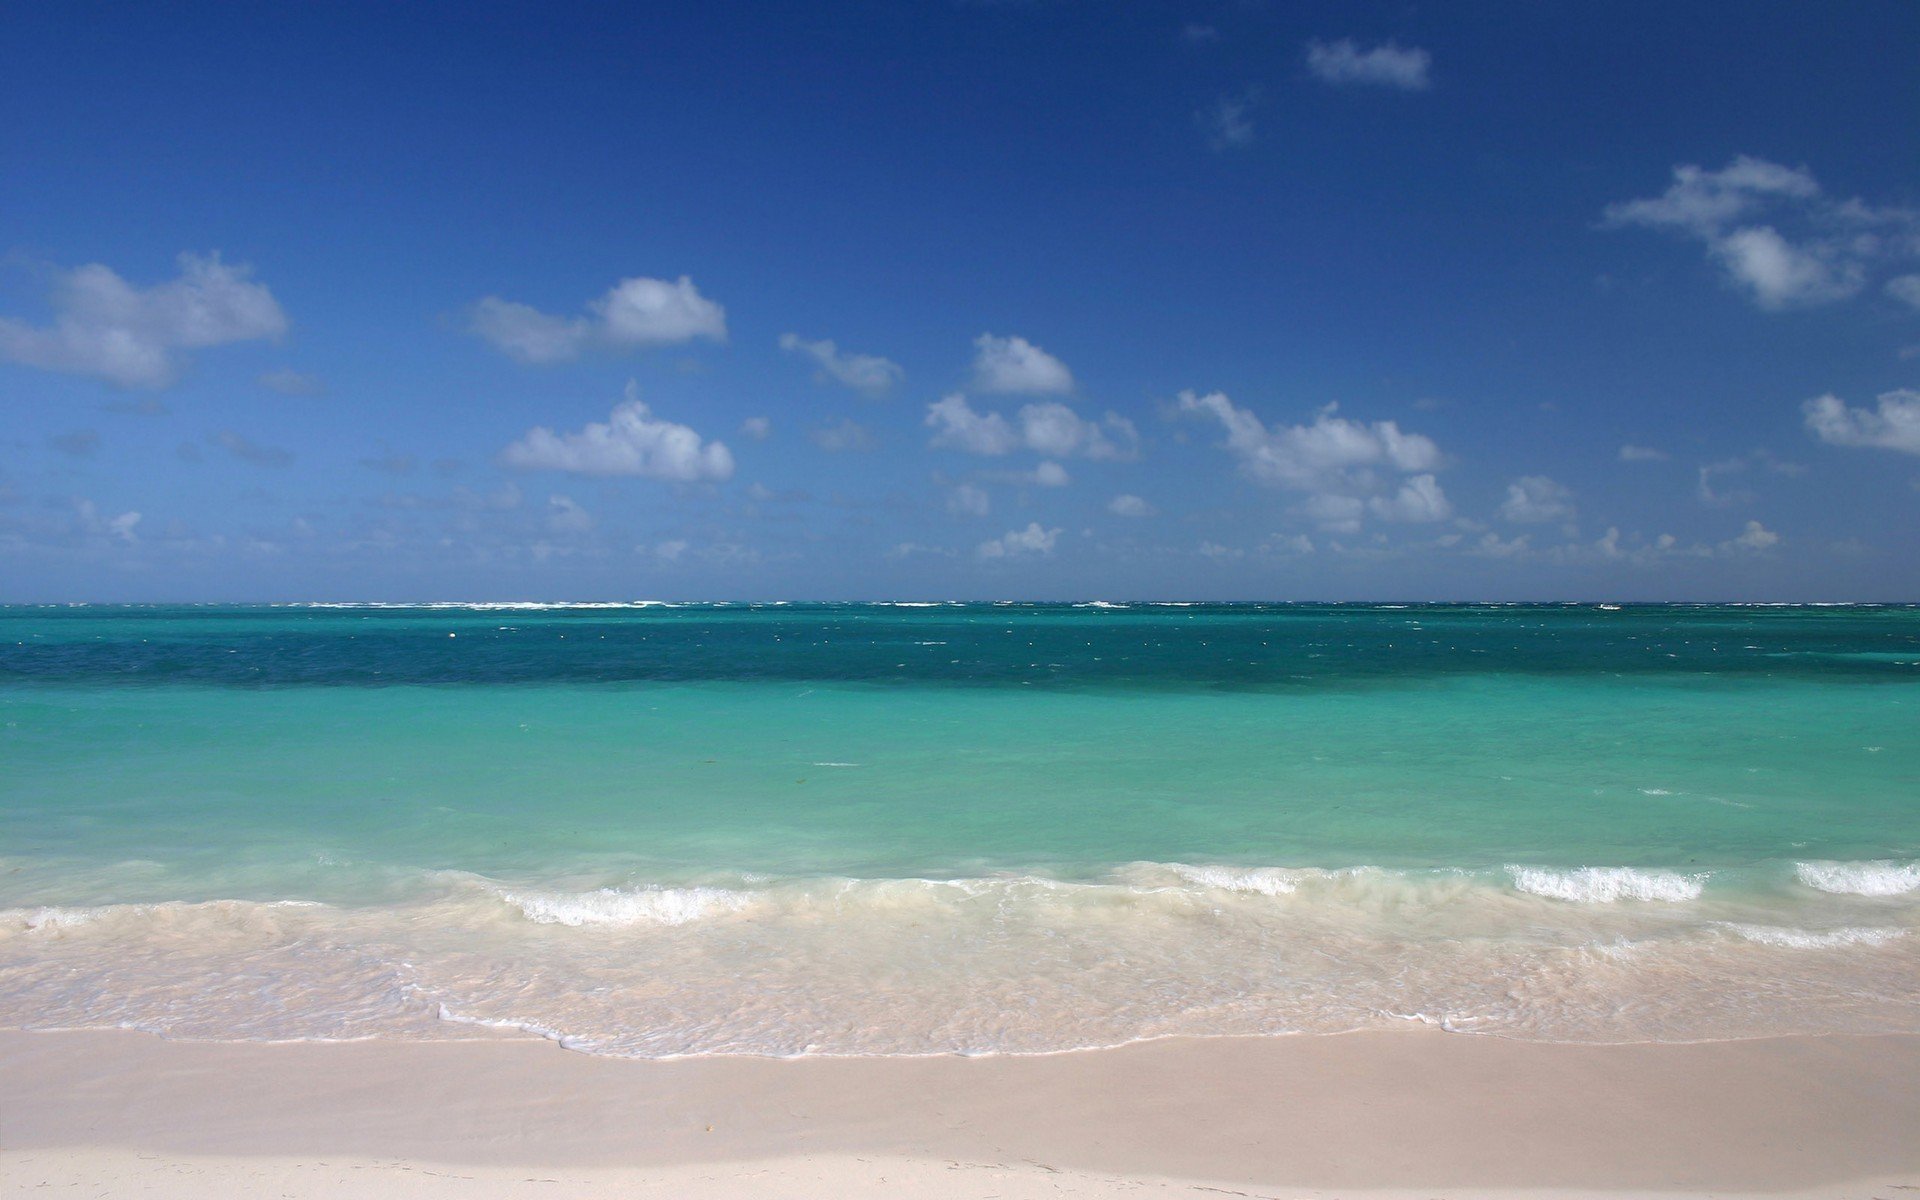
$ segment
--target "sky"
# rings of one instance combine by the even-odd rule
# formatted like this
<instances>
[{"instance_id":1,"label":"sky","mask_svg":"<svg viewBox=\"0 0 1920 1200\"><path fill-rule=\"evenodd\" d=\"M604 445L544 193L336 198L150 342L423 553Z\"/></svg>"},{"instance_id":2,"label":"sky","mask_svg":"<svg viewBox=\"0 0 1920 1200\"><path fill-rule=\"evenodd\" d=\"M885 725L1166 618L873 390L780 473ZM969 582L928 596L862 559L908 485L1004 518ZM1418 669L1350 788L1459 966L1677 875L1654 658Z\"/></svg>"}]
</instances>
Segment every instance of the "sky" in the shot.
<instances>
[{"instance_id":1,"label":"sky","mask_svg":"<svg viewBox=\"0 0 1920 1200\"><path fill-rule=\"evenodd\" d=\"M1023 2L357 5L75 3L0 11L0 602L567 599L1920 600L1920 7L1910 3L1521 5Z\"/></svg>"}]
</instances>

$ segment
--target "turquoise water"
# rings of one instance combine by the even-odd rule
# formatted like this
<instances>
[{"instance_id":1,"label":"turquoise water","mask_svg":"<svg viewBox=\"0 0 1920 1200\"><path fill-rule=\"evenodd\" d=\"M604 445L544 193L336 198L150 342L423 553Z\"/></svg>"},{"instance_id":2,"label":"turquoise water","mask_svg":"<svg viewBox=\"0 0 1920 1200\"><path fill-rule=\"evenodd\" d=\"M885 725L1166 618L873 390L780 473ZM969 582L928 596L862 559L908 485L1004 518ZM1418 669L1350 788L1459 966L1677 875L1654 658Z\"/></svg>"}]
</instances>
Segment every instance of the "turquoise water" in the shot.
<instances>
[{"instance_id":1,"label":"turquoise water","mask_svg":"<svg viewBox=\"0 0 1920 1200\"><path fill-rule=\"evenodd\" d=\"M711 605L0 609L0 1023L20 1026L124 1024L202 1037L450 1036L493 1023L613 1054L1055 1050L1177 1033L1290 1032L1419 1019L1458 1028L1577 1040L1725 1037L1792 1029L1920 1029L1920 609L1901 607Z\"/></svg>"}]
</instances>

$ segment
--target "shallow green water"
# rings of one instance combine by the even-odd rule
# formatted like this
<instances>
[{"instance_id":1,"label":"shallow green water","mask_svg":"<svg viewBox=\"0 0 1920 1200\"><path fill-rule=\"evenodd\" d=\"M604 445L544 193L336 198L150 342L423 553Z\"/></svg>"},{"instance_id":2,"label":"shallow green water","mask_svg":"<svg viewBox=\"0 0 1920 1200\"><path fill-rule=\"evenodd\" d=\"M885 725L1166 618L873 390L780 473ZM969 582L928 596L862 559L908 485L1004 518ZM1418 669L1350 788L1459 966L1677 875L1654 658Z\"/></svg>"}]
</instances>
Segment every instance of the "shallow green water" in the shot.
<instances>
[{"instance_id":1,"label":"shallow green water","mask_svg":"<svg viewBox=\"0 0 1920 1200\"><path fill-rule=\"evenodd\" d=\"M12 910L14 1005L45 1004L57 924L62 971L87 960L60 912L105 912L213 901L319 901L356 921L416 921L439 905L490 904L432 918L497 940L464 948L461 970L486 975L529 930L705 931L708 970L754 907L846 937L798 955L796 970L870 970L902 956L890 919L923 919L1018 984L1019 959L996 960L978 939L1024 900L999 894L991 912L848 911L845 888L926 880L1119 889L1131 895L1202 891L1299 907L1312 869L1382 868L1360 925L1396 946L1438 912L1451 939L1511 940L1582 911L1554 945L1737 926L1795 931L1872 957L1904 947L1920 858L1920 609L1511 606L833 606L0 609L0 908ZM490 1017L628 1051L617 1032L641 1017L564 1008L577 1027L511 1015ZM854 1039L855 1047L1051 1047L1041 1032L1023 1040ZM1138 960L1154 956L1161 914L1104 931ZM1260 940L1243 939L1164 971L1210 973ZM429 959L422 945L388 931L369 961ZM1448 909L1453 878L1482 889L1476 917ZM1326 916L1258 911L1276 937ZM131 924L95 949L122 955L154 931ZM747 1048L840 1045L793 1029ZM1117 1033L1155 1029L1166 1014L1119 1012ZM1905 1010L1912 995L1880 988L1872 1011ZM561 993L580 958L545 965ZM247 947L300 941L275 927ZM741 1046L679 1039L672 1052ZM1048 928L1073 937L1078 909ZM1119 1036L1081 1029L1062 1044Z\"/></svg>"}]
</instances>

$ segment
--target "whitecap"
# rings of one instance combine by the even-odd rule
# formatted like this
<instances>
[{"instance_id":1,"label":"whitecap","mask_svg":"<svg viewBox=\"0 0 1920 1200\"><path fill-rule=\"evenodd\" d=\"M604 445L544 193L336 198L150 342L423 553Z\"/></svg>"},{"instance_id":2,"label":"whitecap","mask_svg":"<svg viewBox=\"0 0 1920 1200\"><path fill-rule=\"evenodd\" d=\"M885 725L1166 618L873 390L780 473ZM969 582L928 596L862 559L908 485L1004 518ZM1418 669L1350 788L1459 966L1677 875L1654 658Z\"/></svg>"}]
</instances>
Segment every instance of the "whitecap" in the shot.
<instances>
[{"instance_id":1,"label":"whitecap","mask_svg":"<svg viewBox=\"0 0 1920 1200\"><path fill-rule=\"evenodd\" d=\"M1248 868L1217 865L1196 865L1169 863L1167 869L1191 884L1228 891L1255 893L1270 896L1291 894L1298 889L1302 872L1283 868L1265 867Z\"/></svg>"},{"instance_id":2,"label":"whitecap","mask_svg":"<svg viewBox=\"0 0 1920 1200\"><path fill-rule=\"evenodd\" d=\"M1507 868L1517 889L1531 894L1578 903L1610 903L1624 899L1648 901L1677 902L1695 899L1701 895L1706 878L1704 874L1683 875L1675 872L1618 867L1583 867L1575 869L1555 869L1512 865Z\"/></svg>"},{"instance_id":3,"label":"whitecap","mask_svg":"<svg viewBox=\"0 0 1920 1200\"><path fill-rule=\"evenodd\" d=\"M1906 930L1894 928L1866 927L1845 927L1828 931L1817 931L1794 928L1727 923L1726 927L1743 938L1763 945L1796 949L1822 949L1853 945L1877 946L1905 936Z\"/></svg>"},{"instance_id":4,"label":"whitecap","mask_svg":"<svg viewBox=\"0 0 1920 1200\"><path fill-rule=\"evenodd\" d=\"M530 921L579 927L646 924L679 925L714 915L740 911L752 903L753 894L724 888L700 886L694 887L651 887L627 890L604 888L588 892L497 892L501 899L517 907Z\"/></svg>"},{"instance_id":5,"label":"whitecap","mask_svg":"<svg viewBox=\"0 0 1920 1200\"><path fill-rule=\"evenodd\" d=\"M1904 863L1886 860L1855 862L1816 861L1796 863L1796 874L1801 883L1823 892L1867 896L1887 896L1903 894L1920 889L1920 861Z\"/></svg>"}]
</instances>

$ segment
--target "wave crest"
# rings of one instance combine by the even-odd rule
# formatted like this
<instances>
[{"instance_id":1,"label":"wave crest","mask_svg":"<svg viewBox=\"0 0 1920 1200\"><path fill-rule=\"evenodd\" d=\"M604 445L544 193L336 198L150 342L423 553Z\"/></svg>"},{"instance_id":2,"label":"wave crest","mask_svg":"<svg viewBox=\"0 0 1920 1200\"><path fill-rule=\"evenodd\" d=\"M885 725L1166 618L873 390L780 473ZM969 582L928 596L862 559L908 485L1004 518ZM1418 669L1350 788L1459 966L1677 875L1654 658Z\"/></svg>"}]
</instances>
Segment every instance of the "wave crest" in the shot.
<instances>
[{"instance_id":1,"label":"wave crest","mask_svg":"<svg viewBox=\"0 0 1920 1200\"><path fill-rule=\"evenodd\" d=\"M1889 860L1855 862L1839 862L1821 861L1796 863L1796 875L1802 884L1823 892L1866 896L1888 896L1904 894L1920 889L1920 862L1901 863Z\"/></svg>"},{"instance_id":2,"label":"wave crest","mask_svg":"<svg viewBox=\"0 0 1920 1200\"><path fill-rule=\"evenodd\" d=\"M1585 867L1574 869L1554 869L1514 865L1507 867L1516 889L1530 894L1577 903L1602 904L1624 900L1679 902L1697 899L1702 893L1707 876L1703 874L1684 875L1675 872L1624 867Z\"/></svg>"}]
</instances>

